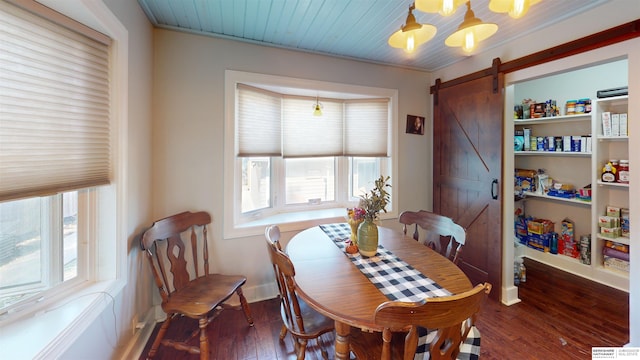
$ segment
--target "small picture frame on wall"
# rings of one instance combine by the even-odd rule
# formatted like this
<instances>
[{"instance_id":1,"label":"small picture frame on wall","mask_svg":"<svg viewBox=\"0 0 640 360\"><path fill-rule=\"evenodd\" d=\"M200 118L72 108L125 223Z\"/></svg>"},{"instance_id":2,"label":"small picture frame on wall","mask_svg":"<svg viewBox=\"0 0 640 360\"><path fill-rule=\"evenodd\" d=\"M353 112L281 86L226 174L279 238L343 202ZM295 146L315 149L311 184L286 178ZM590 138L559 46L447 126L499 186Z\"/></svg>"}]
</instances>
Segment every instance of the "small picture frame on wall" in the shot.
<instances>
[{"instance_id":1,"label":"small picture frame on wall","mask_svg":"<svg viewBox=\"0 0 640 360\"><path fill-rule=\"evenodd\" d=\"M425 118L421 116L411 115L407 115L406 129L406 133L410 134L414 134L423 135L424 133L424 126Z\"/></svg>"}]
</instances>

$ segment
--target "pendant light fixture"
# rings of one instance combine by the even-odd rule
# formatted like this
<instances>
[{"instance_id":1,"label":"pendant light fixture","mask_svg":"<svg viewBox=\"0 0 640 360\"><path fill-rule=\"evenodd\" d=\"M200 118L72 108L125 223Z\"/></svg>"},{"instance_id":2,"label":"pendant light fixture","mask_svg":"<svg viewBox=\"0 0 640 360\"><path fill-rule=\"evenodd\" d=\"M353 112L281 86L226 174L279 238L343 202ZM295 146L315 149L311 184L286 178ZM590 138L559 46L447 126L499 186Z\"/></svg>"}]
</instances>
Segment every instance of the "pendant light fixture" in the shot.
<instances>
[{"instance_id":1,"label":"pendant light fixture","mask_svg":"<svg viewBox=\"0 0 640 360\"><path fill-rule=\"evenodd\" d=\"M476 18L474 13L471 9L471 0L467 4L467 10L465 14L464 20L459 26L456 32L450 35L445 41L445 45L452 47L461 47L464 52L470 55L476 47L478 42L485 40L495 34L498 29L497 25L493 23L483 23L480 19Z\"/></svg>"},{"instance_id":2,"label":"pendant light fixture","mask_svg":"<svg viewBox=\"0 0 640 360\"><path fill-rule=\"evenodd\" d=\"M313 112L313 116L322 116L322 107L323 107L321 103L319 103L318 97L317 95L315 104L313 106L314 111Z\"/></svg>"},{"instance_id":3,"label":"pendant light fixture","mask_svg":"<svg viewBox=\"0 0 640 360\"><path fill-rule=\"evenodd\" d=\"M449 16L453 14L459 6L466 2L468 0L416 0L415 4L415 8L420 11L430 13L438 13L443 16Z\"/></svg>"},{"instance_id":4,"label":"pendant light fixture","mask_svg":"<svg viewBox=\"0 0 640 360\"><path fill-rule=\"evenodd\" d=\"M428 41L434 37L437 31L434 25L426 24L421 24L417 23L415 17L412 12L415 8L415 4L412 4L409 8L409 12L404 26L399 30L393 33L388 40L389 45L395 48L401 48L410 53L414 51L418 46Z\"/></svg>"},{"instance_id":5,"label":"pendant light fixture","mask_svg":"<svg viewBox=\"0 0 640 360\"><path fill-rule=\"evenodd\" d=\"M494 12L499 13L508 13L511 18L517 19L525 15L528 11L531 6L541 1L542 0L491 0L489 4L489 9Z\"/></svg>"}]
</instances>

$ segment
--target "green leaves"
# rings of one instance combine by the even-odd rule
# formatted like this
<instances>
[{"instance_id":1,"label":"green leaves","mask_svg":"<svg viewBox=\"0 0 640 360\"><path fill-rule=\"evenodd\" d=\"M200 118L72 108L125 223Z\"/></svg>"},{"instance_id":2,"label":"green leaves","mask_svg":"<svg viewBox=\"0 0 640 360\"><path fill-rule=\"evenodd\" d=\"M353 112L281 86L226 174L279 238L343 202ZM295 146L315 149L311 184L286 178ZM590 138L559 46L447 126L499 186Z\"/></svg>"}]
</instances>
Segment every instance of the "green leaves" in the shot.
<instances>
[{"instance_id":1,"label":"green leaves","mask_svg":"<svg viewBox=\"0 0 640 360\"><path fill-rule=\"evenodd\" d=\"M386 207L390 200L390 193L386 190L392 186L388 183L390 176L385 177L381 174L380 177L374 182L375 186L370 192L360 196L361 200L359 206L365 210L365 214L364 217L366 221L373 221L377 219L378 215L381 211L387 212Z\"/></svg>"}]
</instances>

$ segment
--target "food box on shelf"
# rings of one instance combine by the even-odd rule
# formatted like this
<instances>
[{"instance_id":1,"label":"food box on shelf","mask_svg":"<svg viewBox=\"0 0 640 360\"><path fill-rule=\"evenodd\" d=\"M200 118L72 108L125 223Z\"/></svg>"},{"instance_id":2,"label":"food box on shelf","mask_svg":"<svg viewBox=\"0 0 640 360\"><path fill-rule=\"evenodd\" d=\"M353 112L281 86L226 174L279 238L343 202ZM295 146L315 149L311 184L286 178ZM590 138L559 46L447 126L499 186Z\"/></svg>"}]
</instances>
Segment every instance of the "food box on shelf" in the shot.
<instances>
[{"instance_id":1,"label":"food box on shelf","mask_svg":"<svg viewBox=\"0 0 640 360\"><path fill-rule=\"evenodd\" d=\"M527 222L527 230L529 235L534 234L540 235L552 232L554 231L554 224L551 220L545 219L532 219Z\"/></svg>"},{"instance_id":2,"label":"food box on shelf","mask_svg":"<svg viewBox=\"0 0 640 360\"><path fill-rule=\"evenodd\" d=\"M564 184L555 182L552 186L547 193L547 195L556 197L567 198L575 198L575 194L576 192L574 186L570 184Z\"/></svg>"},{"instance_id":3,"label":"food box on shelf","mask_svg":"<svg viewBox=\"0 0 640 360\"><path fill-rule=\"evenodd\" d=\"M514 226L515 236L518 240L519 243L526 245L527 243L527 221L533 218L525 215L525 210L523 202L516 202L514 212Z\"/></svg>"},{"instance_id":4,"label":"food box on shelf","mask_svg":"<svg viewBox=\"0 0 640 360\"><path fill-rule=\"evenodd\" d=\"M536 192L536 184L535 177L537 173L535 170L523 169L515 169L514 180L514 185L515 193L520 194L524 192Z\"/></svg>"},{"instance_id":5,"label":"food box on shelf","mask_svg":"<svg viewBox=\"0 0 640 360\"><path fill-rule=\"evenodd\" d=\"M614 257L604 256L604 262L603 264L605 269L612 269L624 272L629 272L629 262Z\"/></svg>"},{"instance_id":6,"label":"food box on shelf","mask_svg":"<svg viewBox=\"0 0 640 360\"><path fill-rule=\"evenodd\" d=\"M611 228L607 227L601 227L600 229L600 233L606 237L609 238L616 238L622 235L622 231L620 227L615 227Z\"/></svg>"},{"instance_id":7,"label":"food box on shelf","mask_svg":"<svg viewBox=\"0 0 640 360\"><path fill-rule=\"evenodd\" d=\"M613 228L620 227L620 219L617 217L602 215L598 217L598 225L602 228Z\"/></svg>"},{"instance_id":8,"label":"food box on shelf","mask_svg":"<svg viewBox=\"0 0 640 360\"><path fill-rule=\"evenodd\" d=\"M523 216L523 218L517 219L515 225L515 235L518 239L520 243L525 244L527 243L527 234L528 236L527 229L526 220Z\"/></svg>"},{"instance_id":9,"label":"food box on shelf","mask_svg":"<svg viewBox=\"0 0 640 360\"><path fill-rule=\"evenodd\" d=\"M591 201L592 192L591 185L588 185L584 187L579 189L577 197L582 200L589 201Z\"/></svg>"},{"instance_id":10,"label":"food box on shelf","mask_svg":"<svg viewBox=\"0 0 640 360\"><path fill-rule=\"evenodd\" d=\"M579 258L580 256L579 245L575 238L574 229L574 223L570 219L566 218L561 222L561 229L558 240L558 253L564 255L575 258Z\"/></svg>"},{"instance_id":11,"label":"food box on shelf","mask_svg":"<svg viewBox=\"0 0 640 360\"><path fill-rule=\"evenodd\" d=\"M545 252L550 252L550 247L551 240L553 233L538 234L534 234L530 233L527 237L527 246L534 249Z\"/></svg>"},{"instance_id":12,"label":"food box on shelf","mask_svg":"<svg viewBox=\"0 0 640 360\"><path fill-rule=\"evenodd\" d=\"M622 236L629 237L630 235L629 211L629 209L625 208L621 209L621 216L620 220L622 233Z\"/></svg>"}]
</instances>

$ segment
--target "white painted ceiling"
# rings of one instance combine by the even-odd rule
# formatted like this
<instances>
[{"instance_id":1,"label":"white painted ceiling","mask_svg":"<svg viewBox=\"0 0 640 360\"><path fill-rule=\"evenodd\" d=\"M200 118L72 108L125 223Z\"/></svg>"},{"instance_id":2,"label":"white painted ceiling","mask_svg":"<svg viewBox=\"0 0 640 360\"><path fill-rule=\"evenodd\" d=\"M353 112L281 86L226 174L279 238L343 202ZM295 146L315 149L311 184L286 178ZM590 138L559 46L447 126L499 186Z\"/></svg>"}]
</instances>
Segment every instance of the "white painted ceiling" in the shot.
<instances>
[{"instance_id":1,"label":"white painted ceiling","mask_svg":"<svg viewBox=\"0 0 640 360\"><path fill-rule=\"evenodd\" d=\"M444 45L445 38L455 31L464 18L466 6L462 4L453 15L448 17L414 10L417 22L431 24L437 27L437 34L433 39L422 45L413 54L407 54L403 50L390 47L387 42L389 36L404 24L413 0L137 0L155 27L202 34L251 43L372 62L428 71L434 71L462 60L466 57L459 48L450 48ZM496 23L499 27L498 32L492 37L482 42L476 51L481 52L499 46L535 31L603 4L607 0L544 0L533 6L522 19L512 19L506 14L492 13L488 7L489 0L471 0L471 7L477 17L484 22Z\"/></svg>"}]
</instances>

